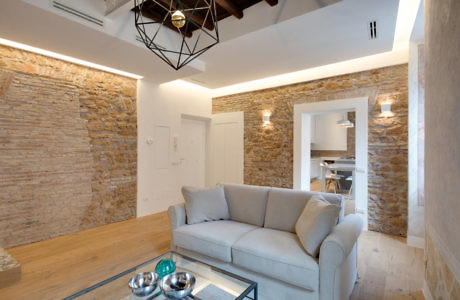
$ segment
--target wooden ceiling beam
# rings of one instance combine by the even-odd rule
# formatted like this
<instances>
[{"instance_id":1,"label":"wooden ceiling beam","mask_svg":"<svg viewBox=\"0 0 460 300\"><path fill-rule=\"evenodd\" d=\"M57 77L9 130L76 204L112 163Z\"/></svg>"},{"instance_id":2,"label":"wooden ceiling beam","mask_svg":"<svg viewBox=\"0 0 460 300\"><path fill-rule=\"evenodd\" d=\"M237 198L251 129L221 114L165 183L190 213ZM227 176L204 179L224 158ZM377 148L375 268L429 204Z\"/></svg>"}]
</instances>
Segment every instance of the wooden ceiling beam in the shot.
<instances>
[{"instance_id":1,"label":"wooden ceiling beam","mask_svg":"<svg viewBox=\"0 0 460 300\"><path fill-rule=\"evenodd\" d=\"M228 12L233 15L239 19L243 18L243 11L236 6L231 0L216 0L216 3L223 8Z\"/></svg>"},{"instance_id":2,"label":"wooden ceiling beam","mask_svg":"<svg viewBox=\"0 0 460 300\"><path fill-rule=\"evenodd\" d=\"M202 25L209 30L214 30L214 24L212 21L212 17L210 16L209 15L205 22L203 17L201 16L196 12L193 14L188 11L184 11L185 16L189 18L200 26ZM169 9L170 5L171 5L173 10L177 10L176 5L173 0L172 5L170 0L157 0ZM190 9L191 8L183 4L185 10L186 9Z\"/></svg>"},{"instance_id":3,"label":"wooden ceiling beam","mask_svg":"<svg viewBox=\"0 0 460 300\"><path fill-rule=\"evenodd\" d=\"M271 6L276 6L278 4L278 0L266 0L267 3Z\"/></svg>"},{"instance_id":4,"label":"wooden ceiling beam","mask_svg":"<svg viewBox=\"0 0 460 300\"><path fill-rule=\"evenodd\" d=\"M162 22L163 18L164 17L159 14L155 13L149 11L149 12L142 10L141 14L142 14L143 17L150 19L154 21ZM176 32L177 33L179 33L179 30L173 25L169 22L164 22L163 25ZM188 31L185 33L186 37L192 37L192 32L190 31ZM182 34L185 34L183 33L185 32L181 31ZM135 9L138 10L137 6Z\"/></svg>"}]
</instances>

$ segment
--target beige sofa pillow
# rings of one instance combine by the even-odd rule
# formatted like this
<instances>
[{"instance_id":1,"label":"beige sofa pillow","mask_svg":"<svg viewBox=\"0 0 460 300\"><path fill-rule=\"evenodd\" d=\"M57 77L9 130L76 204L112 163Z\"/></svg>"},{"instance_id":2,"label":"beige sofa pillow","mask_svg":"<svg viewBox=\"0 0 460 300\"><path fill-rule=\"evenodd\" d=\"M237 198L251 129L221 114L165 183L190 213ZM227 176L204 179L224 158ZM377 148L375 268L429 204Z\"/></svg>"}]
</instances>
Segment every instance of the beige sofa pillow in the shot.
<instances>
[{"instance_id":1,"label":"beige sofa pillow","mask_svg":"<svg viewBox=\"0 0 460 300\"><path fill-rule=\"evenodd\" d=\"M216 220L229 219L229 214L227 202L225 198L224 190L222 186L217 186L213 188L203 189L183 186L182 188L182 192L185 202L185 207L187 219L187 224L192 224Z\"/></svg>"},{"instance_id":2,"label":"beige sofa pillow","mask_svg":"<svg viewBox=\"0 0 460 300\"><path fill-rule=\"evenodd\" d=\"M307 203L303 211L297 220L295 228L296 229L296 233L300 241L307 253L314 257L318 255L321 244L331 231L336 224L340 213L340 207L336 205L331 204L320 195L314 195Z\"/></svg>"}]
</instances>

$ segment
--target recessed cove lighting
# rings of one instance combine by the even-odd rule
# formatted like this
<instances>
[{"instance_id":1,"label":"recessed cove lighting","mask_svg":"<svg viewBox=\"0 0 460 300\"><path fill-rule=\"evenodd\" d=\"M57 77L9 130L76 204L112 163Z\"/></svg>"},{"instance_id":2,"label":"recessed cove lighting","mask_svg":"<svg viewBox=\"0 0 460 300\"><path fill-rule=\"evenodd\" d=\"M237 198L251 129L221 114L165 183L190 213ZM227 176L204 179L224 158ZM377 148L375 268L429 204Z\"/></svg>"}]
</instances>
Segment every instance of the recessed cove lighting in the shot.
<instances>
[{"instance_id":1,"label":"recessed cove lighting","mask_svg":"<svg viewBox=\"0 0 460 300\"><path fill-rule=\"evenodd\" d=\"M397 18L393 46L393 50L398 50L407 48L410 38L414 25L419 7L421 3L421 0L400 0L399 3Z\"/></svg>"},{"instance_id":2,"label":"recessed cove lighting","mask_svg":"<svg viewBox=\"0 0 460 300\"><path fill-rule=\"evenodd\" d=\"M123 71L109 67L90 62L72 57L60 54L50 51L19 43L1 38L0 39L0 44L16 48L50 57L76 64L96 69L119 75L136 79L141 79L144 77L139 75Z\"/></svg>"}]
</instances>

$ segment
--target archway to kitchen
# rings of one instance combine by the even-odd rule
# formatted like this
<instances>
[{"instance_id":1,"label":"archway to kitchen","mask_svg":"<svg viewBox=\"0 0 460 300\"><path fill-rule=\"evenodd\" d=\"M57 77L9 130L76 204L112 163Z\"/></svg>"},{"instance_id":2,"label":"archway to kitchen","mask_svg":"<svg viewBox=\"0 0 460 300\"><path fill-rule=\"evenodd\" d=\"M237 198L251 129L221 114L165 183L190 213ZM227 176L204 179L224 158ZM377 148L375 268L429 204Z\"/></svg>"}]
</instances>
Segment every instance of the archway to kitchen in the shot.
<instances>
[{"instance_id":1,"label":"archway to kitchen","mask_svg":"<svg viewBox=\"0 0 460 300\"><path fill-rule=\"evenodd\" d=\"M295 189L310 190L311 154L311 141L312 137L311 124L312 117L316 115L349 112L354 111L356 117L354 125L356 129L354 173L353 183L355 206L356 212L362 215L366 229L367 227L368 187L368 180L367 176L368 162L368 97L357 98L301 104L294 105L294 156L293 177Z\"/></svg>"}]
</instances>

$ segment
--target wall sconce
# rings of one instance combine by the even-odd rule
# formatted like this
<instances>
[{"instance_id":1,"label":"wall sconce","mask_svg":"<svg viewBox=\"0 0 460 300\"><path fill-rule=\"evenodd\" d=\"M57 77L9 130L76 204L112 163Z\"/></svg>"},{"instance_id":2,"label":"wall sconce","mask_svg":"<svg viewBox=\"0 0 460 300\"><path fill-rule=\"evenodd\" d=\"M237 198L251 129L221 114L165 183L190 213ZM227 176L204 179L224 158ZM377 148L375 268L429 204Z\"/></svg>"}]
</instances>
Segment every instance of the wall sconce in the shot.
<instances>
[{"instance_id":1,"label":"wall sconce","mask_svg":"<svg viewBox=\"0 0 460 300\"><path fill-rule=\"evenodd\" d=\"M265 112L263 115L262 120L264 124L264 126L269 124L270 122L270 112Z\"/></svg>"},{"instance_id":2,"label":"wall sconce","mask_svg":"<svg viewBox=\"0 0 460 300\"><path fill-rule=\"evenodd\" d=\"M381 111L383 114L387 114L391 113L391 103L385 102L381 104Z\"/></svg>"}]
</instances>

